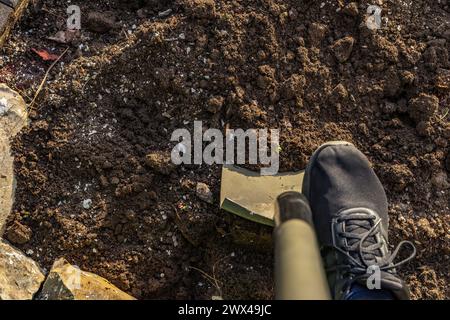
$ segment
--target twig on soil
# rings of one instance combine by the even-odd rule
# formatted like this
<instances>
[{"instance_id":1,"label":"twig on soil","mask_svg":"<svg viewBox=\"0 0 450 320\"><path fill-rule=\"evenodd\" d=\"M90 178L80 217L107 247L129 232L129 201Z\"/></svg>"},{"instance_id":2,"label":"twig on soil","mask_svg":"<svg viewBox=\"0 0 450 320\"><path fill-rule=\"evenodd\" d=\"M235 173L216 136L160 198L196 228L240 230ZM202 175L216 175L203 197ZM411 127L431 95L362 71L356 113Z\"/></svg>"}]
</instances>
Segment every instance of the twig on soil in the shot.
<instances>
[{"instance_id":1,"label":"twig on soil","mask_svg":"<svg viewBox=\"0 0 450 320\"><path fill-rule=\"evenodd\" d=\"M207 274L207 273L200 269L195 267L189 266L189 268L193 269L199 272L214 286L215 286L218 291L220 296L221 296L222 298L223 294L221 286L221 281L218 280L216 274L216 268L218 264L228 258L229 257L225 256L220 259L217 260L214 264L212 270L212 275Z\"/></svg>"},{"instance_id":2,"label":"twig on soil","mask_svg":"<svg viewBox=\"0 0 450 320\"><path fill-rule=\"evenodd\" d=\"M50 66L46 72L44 77L37 90L35 94L33 99L29 105L28 104L29 109L31 109L40 93L42 90L48 77L50 72L53 68L60 60L65 54L68 51L69 47L67 47L64 51Z\"/></svg>"},{"instance_id":3,"label":"twig on soil","mask_svg":"<svg viewBox=\"0 0 450 320\"><path fill-rule=\"evenodd\" d=\"M130 39L127 33L123 28L122 31L124 34L127 40L129 41Z\"/></svg>"},{"instance_id":4,"label":"twig on soil","mask_svg":"<svg viewBox=\"0 0 450 320\"><path fill-rule=\"evenodd\" d=\"M448 108L446 108L444 114L440 116L439 117L439 121L437 122L441 122L449 115L450 109Z\"/></svg>"},{"instance_id":5,"label":"twig on soil","mask_svg":"<svg viewBox=\"0 0 450 320\"><path fill-rule=\"evenodd\" d=\"M222 295L222 291L219 283L220 283L219 279L218 281L214 274L212 276L208 274L204 271L200 269L195 267L189 266L188 268L195 270L199 272L214 286L215 286L221 297Z\"/></svg>"}]
</instances>

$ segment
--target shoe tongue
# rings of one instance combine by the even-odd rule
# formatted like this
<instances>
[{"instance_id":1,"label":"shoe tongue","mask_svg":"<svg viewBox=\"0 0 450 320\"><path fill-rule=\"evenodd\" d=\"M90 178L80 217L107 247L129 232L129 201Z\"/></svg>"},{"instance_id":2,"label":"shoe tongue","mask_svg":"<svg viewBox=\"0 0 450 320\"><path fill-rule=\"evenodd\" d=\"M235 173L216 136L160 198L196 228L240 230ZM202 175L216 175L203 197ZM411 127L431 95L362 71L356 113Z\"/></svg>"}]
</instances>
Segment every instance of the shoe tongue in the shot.
<instances>
[{"instance_id":1,"label":"shoe tongue","mask_svg":"<svg viewBox=\"0 0 450 320\"><path fill-rule=\"evenodd\" d=\"M409 299L409 296L407 288L404 282L399 278L397 276L385 271L380 271L380 289L391 291L397 299L401 300L405 300ZM367 286L367 278L363 278L356 281L359 284L363 286Z\"/></svg>"}]
</instances>

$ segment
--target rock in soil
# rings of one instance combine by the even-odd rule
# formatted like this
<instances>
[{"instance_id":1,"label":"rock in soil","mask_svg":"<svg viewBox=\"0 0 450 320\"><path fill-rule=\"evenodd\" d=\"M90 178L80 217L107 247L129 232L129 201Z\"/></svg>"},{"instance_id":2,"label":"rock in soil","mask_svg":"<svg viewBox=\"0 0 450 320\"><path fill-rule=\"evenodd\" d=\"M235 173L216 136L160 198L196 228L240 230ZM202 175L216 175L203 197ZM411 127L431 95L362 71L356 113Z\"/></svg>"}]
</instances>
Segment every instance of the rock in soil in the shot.
<instances>
[{"instance_id":1,"label":"rock in soil","mask_svg":"<svg viewBox=\"0 0 450 320\"><path fill-rule=\"evenodd\" d=\"M120 290L105 279L97 275L81 270L77 267L69 264L63 257L55 262L43 285L42 291L39 294L38 300L135 300L133 297Z\"/></svg>"},{"instance_id":2,"label":"rock in soil","mask_svg":"<svg viewBox=\"0 0 450 320\"><path fill-rule=\"evenodd\" d=\"M331 93L331 101L335 103L340 102L344 102L348 97L348 92L344 85L340 83L333 89L333 90Z\"/></svg>"},{"instance_id":3,"label":"rock in soil","mask_svg":"<svg viewBox=\"0 0 450 320\"><path fill-rule=\"evenodd\" d=\"M0 84L0 235L3 233L5 221L11 210L14 196L14 183L13 160L10 149L10 139L14 137L28 122L27 107L22 97L17 93L4 84Z\"/></svg>"},{"instance_id":4,"label":"rock in soil","mask_svg":"<svg viewBox=\"0 0 450 320\"><path fill-rule=\"evenodd\" d=\"M323 39L327 33L327 28L324 24L318 23L312 23L308 30L309 40L313 46L318 46Z\"/></svg>"},{"instance_id":5,"label":"rock in soil","mask_svg":"<svg viewBox=\"0 0 450 320\"><path fill-rule=\"evenodd\" d=\"M89 30L98 33L106 33L108 32L116 26L116 19L113 13L109 12L89 12L87 18L86 25L88 29Z\"/></svg>"},{"instance_id":6,"label":"rock in soil","mask_svg":"<svg viewBox=\"0 0 450 320\"><path fill-rule=\"evenodd\" d=\"M197 182L196 190L197 196L202 200L208 203L213 204L213 195L208 185L204 183L199 182L198 184Z\"/></svg>"},{"instance_id":7,"label":"rock in soil","mask_svg":"<svg viewBox=\"0 0 450 320\"><path fill-rule=\"evenodd\" d=\"M25 102L19 93L11 89L5 84L0 84L0 129L2 134L1 136L13 137L21 130L23 126L27 124L27 108Z\"/></svg>"},{"instance_id":8,"label":"rock in soil","mask_svg":"<svg viewBox=\"0 0 450 320\"><path fill-rule=\"evenodd\" d=\"M337 60L341 63L342 63L346 62L349 58L352 52L354 43L354 39L351 35L346 37L338 40L331 46L331 50L332 50Z\"/></svg>"},{"instance_id":9,"label":"rock in soil","mask_svg":"<svg viewBox=\"0 0 450 320\"><path fill-rule=\"evenodd\" d=\"M26 256L21 252L0 239L0 300L31 300L39 289L45 277L36 262Z\"/></svg>"}]
</instances>

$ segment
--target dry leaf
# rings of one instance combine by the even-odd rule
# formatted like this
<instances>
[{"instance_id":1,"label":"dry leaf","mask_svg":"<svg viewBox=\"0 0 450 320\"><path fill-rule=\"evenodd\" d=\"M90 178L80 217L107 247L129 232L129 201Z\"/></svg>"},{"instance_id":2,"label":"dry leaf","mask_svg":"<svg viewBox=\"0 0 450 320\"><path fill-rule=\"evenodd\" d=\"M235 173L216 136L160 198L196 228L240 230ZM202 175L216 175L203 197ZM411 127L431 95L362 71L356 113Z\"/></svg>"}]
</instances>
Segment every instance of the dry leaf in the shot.
<instances>
[{"instance_id":1,"label":"dry leaf","mask_svg":"<svg viewBox=\"0 0 450 320\"><path fill-rule=\"evenodd\" d=\"M54 61L58 59L59 57L58 55L52 54L45 50L38 50L34 48L32 48L32 51L39 55L44 61Z\"/></svg>"}]
</instances>

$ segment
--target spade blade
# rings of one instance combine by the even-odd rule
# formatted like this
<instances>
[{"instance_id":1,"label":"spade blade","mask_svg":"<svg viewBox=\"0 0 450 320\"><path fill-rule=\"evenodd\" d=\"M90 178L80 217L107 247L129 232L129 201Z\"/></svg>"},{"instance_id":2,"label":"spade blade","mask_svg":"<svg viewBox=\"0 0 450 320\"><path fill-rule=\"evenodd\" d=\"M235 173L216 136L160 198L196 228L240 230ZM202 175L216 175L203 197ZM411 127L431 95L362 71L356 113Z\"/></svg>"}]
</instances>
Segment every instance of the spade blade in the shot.
<instances>
[{"instance_id":1,"label":"spade blade","mask_svg":"<svg viewBox=\"0 0 450 320\"><path fill-rule=\"evenodd\" d=\"M275 201L278 195L287 191L294 191L301 192L301 188L305 171L280 173L272 176L263 176L258 173L242 168L231 165L224 165L222 168L221 191L220 200L221 208L229 212L258 223L267 225L274 226Z\"/></svg>"}]
</instances>

